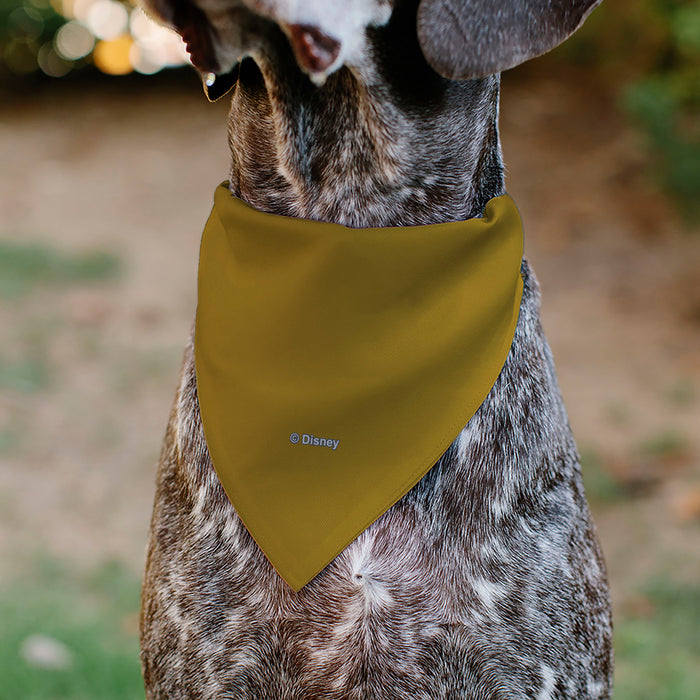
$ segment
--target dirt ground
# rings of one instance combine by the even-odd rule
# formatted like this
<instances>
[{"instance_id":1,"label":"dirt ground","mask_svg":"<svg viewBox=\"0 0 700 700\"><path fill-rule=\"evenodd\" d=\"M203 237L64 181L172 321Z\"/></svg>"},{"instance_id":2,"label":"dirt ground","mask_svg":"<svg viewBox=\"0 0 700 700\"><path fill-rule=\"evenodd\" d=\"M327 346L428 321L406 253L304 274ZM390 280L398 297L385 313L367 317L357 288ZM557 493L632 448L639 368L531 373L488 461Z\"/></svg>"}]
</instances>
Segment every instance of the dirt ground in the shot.
<instances>
[{"instance_id":1,"label":"dirt ground","mask_svg":"<svg viewBox=\"0 0 700 700\"><path fill-rule=\"evenodd\" d=\"M0 360L13 367L23 358L37 358L46 376L28 390L0 385L0 488L0 575L18 574L37 556L52 555L81 567L116 559L138 575L142 567L158 452L175 387L182 350L193 319L198 243L216 184L227 176L226 104L207 104L193 76L184 76L182 86L116 82L42 91L0 106L0 240L32 241L71 254L97 249L114 252L122 261L123 274L114 282L40 287L14 300L0 300ZM507 76L503 88L501 126L509 189L525 221L526 253L542 285L544 321L573 428L584 459L584 471L618 606L633 605L640 583L656 575L697 582L700 569L700 235L683 225L668 199L655 188L643 140L617 114L612 101L597 94L594 85L542 73Z\"/></svg>"}]
</instances>

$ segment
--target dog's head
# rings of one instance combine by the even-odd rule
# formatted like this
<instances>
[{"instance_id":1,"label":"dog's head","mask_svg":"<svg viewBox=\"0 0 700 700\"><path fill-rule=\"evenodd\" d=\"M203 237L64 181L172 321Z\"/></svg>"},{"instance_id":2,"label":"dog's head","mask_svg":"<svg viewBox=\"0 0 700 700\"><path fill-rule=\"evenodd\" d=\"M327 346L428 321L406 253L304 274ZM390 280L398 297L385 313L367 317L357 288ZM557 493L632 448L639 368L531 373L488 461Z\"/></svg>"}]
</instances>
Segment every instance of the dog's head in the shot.
<instances>
[{"instance_id":1,"label":"dog's head","mask_svg":"<svg viewBox=\"0 0 700 700\"><path fill-rule=\"evenodd\" d=\"M244 56L264 57L279 40L289 41L300 68L318 83L343 65L358 66L367 60L367 28L385 24L398 6L411 6L417 26L417 40L426 61L440 76L457 80L481 77L507 69L550 50L572 34L601 0L140 0L148 12L180 33L187 45L194 66L208 79L230 73Z\"/></svg>"}]
</instances>

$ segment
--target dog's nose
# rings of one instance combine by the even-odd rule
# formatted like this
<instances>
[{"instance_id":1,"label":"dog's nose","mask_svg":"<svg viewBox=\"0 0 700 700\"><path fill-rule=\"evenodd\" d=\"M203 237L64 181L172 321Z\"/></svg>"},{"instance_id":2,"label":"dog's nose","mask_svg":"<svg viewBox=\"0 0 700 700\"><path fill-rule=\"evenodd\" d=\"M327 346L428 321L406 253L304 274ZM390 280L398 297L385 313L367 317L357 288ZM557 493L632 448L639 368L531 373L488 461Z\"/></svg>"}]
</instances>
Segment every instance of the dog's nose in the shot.
<instances>
[{"instance_id":1,"label":"dog's nose","mask_svg":"<svg viewBox=\"0 0 700 700\"><path fill-rule=\"evenodd\" d=\"M323 33L315 26L303 24L288 25L291 43L298 61L302 67L312 73L322 73L330 67L339 55L341 45L339 41Z\"/></svg>"}]
</instances>

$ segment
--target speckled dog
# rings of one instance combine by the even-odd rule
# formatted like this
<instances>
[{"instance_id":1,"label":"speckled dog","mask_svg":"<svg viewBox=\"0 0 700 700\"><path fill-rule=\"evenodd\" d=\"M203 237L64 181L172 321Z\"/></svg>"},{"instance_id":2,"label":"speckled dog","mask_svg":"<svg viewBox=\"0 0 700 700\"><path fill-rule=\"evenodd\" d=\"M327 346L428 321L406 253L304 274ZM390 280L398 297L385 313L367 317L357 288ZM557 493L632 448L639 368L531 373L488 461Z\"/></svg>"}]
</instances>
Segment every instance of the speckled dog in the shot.
<instances>
[{"instance_id":1,"label":"speckled dog","mask_svg":"<svg viewBox=\"0 0 700 700\"><path fill-rule=\"evenodd\" d=\"M610 604L603 561L583 491L578 458L539 317L539 289L529 266L523 261L524 290L519 320L509 357L490 394L449 449L427 475L297 594L277 575L238 518L212 468L200 420L191 341L189 345L161 456L144 585L141 630L143 670L148 698L339 699L609 699L612 668ZM548 50L575 31L597 0L280 0L146 0L149 11L181 33L213 97L235 85L229 122L231 192L262 211L362 227L432 224L479 216L487 200L505 192L498 125L499 72Z\"/></svg>"}]
</instances>

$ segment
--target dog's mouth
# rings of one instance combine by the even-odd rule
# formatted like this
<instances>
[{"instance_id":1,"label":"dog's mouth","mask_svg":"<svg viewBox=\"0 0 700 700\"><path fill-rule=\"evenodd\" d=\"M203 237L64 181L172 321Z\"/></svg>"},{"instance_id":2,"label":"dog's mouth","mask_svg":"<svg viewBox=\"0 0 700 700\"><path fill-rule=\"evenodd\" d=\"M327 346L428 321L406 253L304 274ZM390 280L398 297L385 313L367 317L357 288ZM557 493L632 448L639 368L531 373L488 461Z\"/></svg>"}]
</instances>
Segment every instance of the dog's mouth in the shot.
<instances>
[{"instance_id":1,"label":"dog's mouth","mask_svg":"<svg viewBox=\"0 0 700 700\"><path fill-rule=\"evenodd\" d=\"M338 59L341 49L341 43L314 26L308 25L282 25L282 29L290 44L298 65L305 71L311 80L317 84L322 84ZM216 101L225 95L235 86L241 75L241 63L251 56L242 56L239 62L234 65L228 72L222 73L210 72L204 76L205 90L208 99L212 102Z\"/></svg>"}]
</instances>

